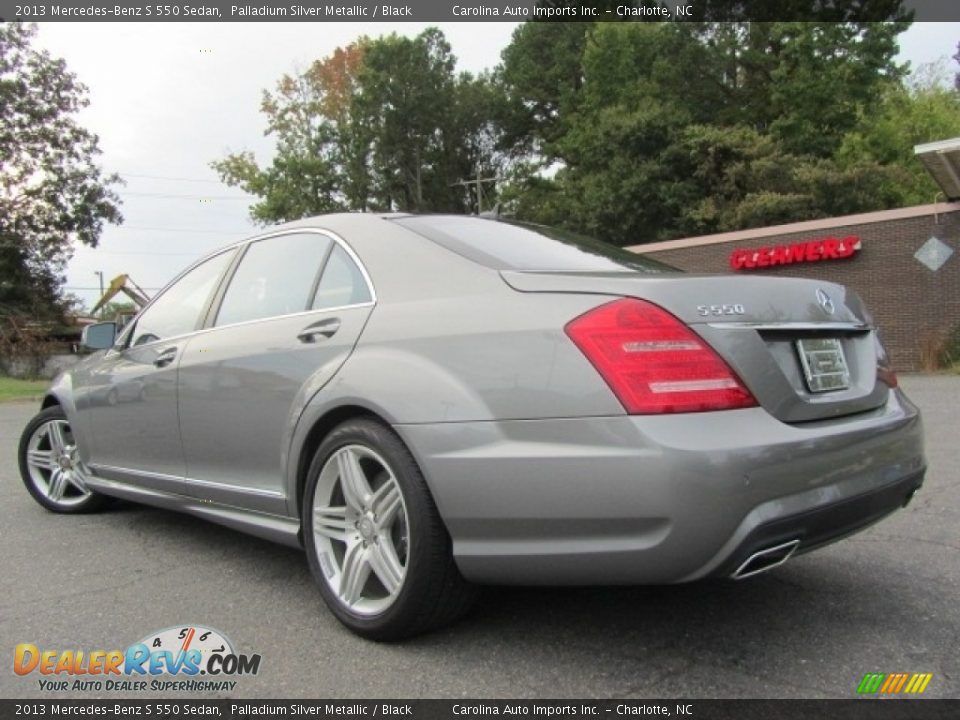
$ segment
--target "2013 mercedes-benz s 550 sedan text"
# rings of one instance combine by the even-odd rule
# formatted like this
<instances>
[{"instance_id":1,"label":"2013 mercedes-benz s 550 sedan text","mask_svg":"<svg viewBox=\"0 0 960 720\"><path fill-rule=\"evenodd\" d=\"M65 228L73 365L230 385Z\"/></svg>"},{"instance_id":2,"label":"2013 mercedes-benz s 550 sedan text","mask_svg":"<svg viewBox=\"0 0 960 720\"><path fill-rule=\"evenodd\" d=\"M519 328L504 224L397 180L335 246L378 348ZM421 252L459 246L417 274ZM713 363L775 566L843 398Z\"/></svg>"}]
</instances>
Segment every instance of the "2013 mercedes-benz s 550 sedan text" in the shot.
<instances>
[{"instance_id":1,"label":"2013 mercedes-benz s 550 sedan text","mask_svg":"<svg viewBox=\"0 0 960 720\"><path fill-rule=\"evenodd\" d=\"M347 214L300 220L216 252L186 269L119 332L111 322L88 326L83 342L96 352L55 380L20 442L20 467L27 489L42 506L63 514L94 510L111 496L187 512L304 550L329 609L350 629L369 638L398 639L453 620L469 607L478 584L667 584L718 576L744 578L863 528L906 504L921 485L925 468L920 415L898 387L869 315L854 292L835 284L800 279L685 275L637 255L554 229L478 217Z\"/></svg>"}]
</instances>

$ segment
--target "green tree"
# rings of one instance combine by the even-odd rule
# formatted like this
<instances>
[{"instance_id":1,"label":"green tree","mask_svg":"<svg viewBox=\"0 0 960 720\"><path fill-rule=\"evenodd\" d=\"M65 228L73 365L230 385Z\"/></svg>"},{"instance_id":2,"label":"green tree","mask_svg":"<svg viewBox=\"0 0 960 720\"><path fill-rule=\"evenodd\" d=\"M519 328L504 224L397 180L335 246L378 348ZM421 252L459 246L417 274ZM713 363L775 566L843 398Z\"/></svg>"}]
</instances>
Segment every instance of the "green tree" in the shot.
<instances>
[{"instance_id":1,"label":"green tree","mask_svg":"<svg viewBox=\"0 0 960 720\"><path fill-rule=\"evenodd\" d=\"M889 22L794 23L790 22L601 23L568 28L557 36L555 53L550 54L548 26L518 28L497 75L516 99L513 104L528 110L526 125L506 126L503 133L532 172L537 173L537 160L555 171L535 181L517 178L504 192L516 209L537 220L560 215L564 223L623 244L800 219L881 207L892 198L892 172L873 157L840 163L837 156L847 136L880 106L883 89L898 83L904 71L895 61L897 35L907 27L896 2L862 2ZM557 77L536 74L536 58L560 56L566 69ZM830 13L850 10L855 2L837 2ZM723 4L714 2L708 10L719 13ZM511 141L519 126L527 135Z\"/></svg>"},{"instance_id":2,"label":"green tree","mask_svg":"<svg viewBox=\"0 0 960 720\"><path fill-rule=\"evenodd\" d=\"M960 72L957 72L954 76L954 88L958 91L960 91ZM957 52L951 57L958 63L960 63L960 43L958 43L957 48Z\"/></svg>"},{"instance_id":3,"label":"green tree","mask_svg":"<svg viewBox=\"0 0 960 720\"><path fill-rule=\"evenodd\" d=\"M36 27L19 23L1 23L0 28L0 304L6 311L37 316L51 316L63 310L62 274L74 241L96 247L105 223L122 223L118 197L110 187L119 181L116 175L105 176L95 160L100 153L97 137L77 123L76 113L87 104L87 91L63 61L33 47Z\"/></svg>"},{"instance_id":4,"label":"green tree","mask_svg":"<svg viewBox=\"0 0 960 720\"><path fill-rule=\"evenodd\" d=\"M889 181L894 174L892 170L864 157L843 167L833 160L789 153L778 139L742 125L728 128L698 125L685 128L678 140L663 157L673 175L687 178L674 205L676 231L684 236L786 223L794 220L834 216L895 204L899 200Z\"/></svg>"},{"instance_id":5,"label":"green tree","mask_svg":"<svg viewBox=\"0 0 960 720\"><path fill-rule=\"evenodd\" d=\"M261 197L251 210L252 217L263 222L287 220L335 210L469 211L476 201L462 182L480 171L497 171L496 133L491 118L499 98L490 78L455 73L456 60L442 32L431 27L412 39L394 34L373 39L364 38L312 64L305 72L282 77L274 92L265 92L261 108L268 120L268 134L276 137L276 152L269 166L261 167L250 153L235 153L212 164L224 181Z\"/></svg>"},{"instance_id":6,"label":"green tree","mask_svg":"<svg viewBox=\"0 0 960 720\"><path fill-rule=\"evenodd\" d=\"M264 223L293 220L306 216L351 208L357 201L357 190L350 185L352 158L344 157L351 147L351 137L346 126L349 115L350 102L364 45L362 40L322 61L316 61L303 73L282 76L273 92L263 91L260 111L267 117L267 134L276 138L276 151L270 164L261 168L251 152L235 153L211 164L223 181L262 199L251 207L251 218Z\"/></svg>"},{"instance_id":7,"label":"green tree","mask_svg":"<svg viewBox=\"0 0 960 720\"><path fill-rule=\"evenodd\" d=\"M838 161L845 168L859 162L872 161L890 170L884 181L886 192L896 196L896 205L912 205L932 202L940 189L914 155L914 145L960 136L960 94L950 86L949 70L941 63L921 67L904 83L891 84L886 87L874 112L860 114L856 128L846 136L837 154Z\"/></svg>"},{"instance_id":8,"label":"green tree","mask_svg":"<svg viewBox=\"0 0 960 720\"><path fill-rule=\"evenodd\" d=\"M827 23L751 23L734 34L724 53L737 55L737 81L732 84L739 121L769 133L781 141L788 152L829 158L839 146L845 133L855 127L860 112L869 112L887 81L901 77L905 69L894 61L898 49L897 37L909 24L904 22L879 23L869 22Z\"/></svg>"},{"instance_id":9,"label":"green tree","mask_svg":"<svg viewBox=\"0 0 960 720\"><path fill-rule=\"evenodd\" d=\"M450 183L457 178L450 166L458 149L453 124L456 90L455 59L447 42L439 30L432 27L413 39L390 34L368 44L361 77L361 92L357 101L362 105L361 112L372 128L372 155L375 172L377 205L385 209L421 210L462 209L454 198L461 195Z\"/></svg>"},{"instance_id":10,"label":"green tree","mask_svg":"<svg viewBox=\"0 0 960 720\"><path fill-rule=\"evenodd\" d=\"M553 153L549 144L563 134L563 119L575 109L577 97L583 83L582 58L593 23L577 22L549 23L529 22L516 27L510 44L504 49L496 78L506 100L505 111L498 119L503 133L502 145L515 154L536 151L549 157Z\"/></svg>"}]
</instances>

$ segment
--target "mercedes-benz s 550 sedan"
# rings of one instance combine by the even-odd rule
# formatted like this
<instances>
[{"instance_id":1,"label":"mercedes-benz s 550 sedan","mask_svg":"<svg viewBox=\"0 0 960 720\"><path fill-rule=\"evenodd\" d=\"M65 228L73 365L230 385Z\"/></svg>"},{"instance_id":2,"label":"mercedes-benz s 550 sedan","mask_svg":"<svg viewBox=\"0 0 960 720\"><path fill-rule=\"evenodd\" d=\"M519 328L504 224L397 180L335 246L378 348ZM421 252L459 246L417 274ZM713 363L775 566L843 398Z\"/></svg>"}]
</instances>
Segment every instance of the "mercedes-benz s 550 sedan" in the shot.
<instances>
[{"instance_id":1,"label":"mercedes-benz s 550 sedan","mask_svg":"<svg viewBox=\"0 0 960 720\"><path fill-rule=\"evenodd\" d=\"M453 620L470 606L478 584L667 584L721 576L742 579L863 528L906 504L921 485L925 468L920 415L900 389L869 315L855 294L840 285L803 279L688 275L598 242L549 228L475 217L344 214L293 222L206 256L179 275L119 333L111 322L88 327L83 340L95 353L56 379L21 439L19 463L27 489L47 509L64 513L92 511L111 496L178 510L304 549L324 599L340 622L367 638L398 639Z\"/></svg>"}]
</instances>

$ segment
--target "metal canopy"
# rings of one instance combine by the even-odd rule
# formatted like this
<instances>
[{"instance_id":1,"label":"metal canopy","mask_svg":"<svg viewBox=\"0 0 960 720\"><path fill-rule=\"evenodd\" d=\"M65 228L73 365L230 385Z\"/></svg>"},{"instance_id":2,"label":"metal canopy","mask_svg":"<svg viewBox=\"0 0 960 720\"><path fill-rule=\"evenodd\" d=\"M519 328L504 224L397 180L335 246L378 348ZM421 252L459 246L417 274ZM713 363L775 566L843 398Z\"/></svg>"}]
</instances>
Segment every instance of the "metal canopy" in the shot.
<instances>
[{"instance_id":1,"label":"metal canopy","mask_svg":"<svg viewBox=\"0 0 960 720\"><path fill-rule=\"evenodd\" d=\"M927 170L942 190L947 200L955 200L960 199L960 137L941 141L914 146L914 151Z\"/></svg>"}]
</instances>

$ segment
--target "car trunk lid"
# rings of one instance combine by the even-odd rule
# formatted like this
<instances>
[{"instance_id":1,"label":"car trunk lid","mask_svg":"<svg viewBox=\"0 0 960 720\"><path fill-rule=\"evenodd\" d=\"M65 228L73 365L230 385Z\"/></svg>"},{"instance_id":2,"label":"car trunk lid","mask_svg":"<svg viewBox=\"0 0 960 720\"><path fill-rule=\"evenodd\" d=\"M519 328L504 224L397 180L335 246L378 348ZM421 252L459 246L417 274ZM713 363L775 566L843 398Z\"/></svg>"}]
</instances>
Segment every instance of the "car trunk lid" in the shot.
<instances>
[{"instance_id":1,"label":"car trunk lid","mask_svg":"<svg viewBox=\"0 0 960 720\"><path fill-rule=\"evenodd\" d=\"M877 364L881 351L871 319L857 294L842 285L805 279L681 274L530 272L501 271L507 285L520 292L583 293L641 298L662 307L691 327L730 365L764 408L778 419L790 423L809 422L871 410L885 404L890 387L878 380Z\"/></svg>"}]
</instances>

